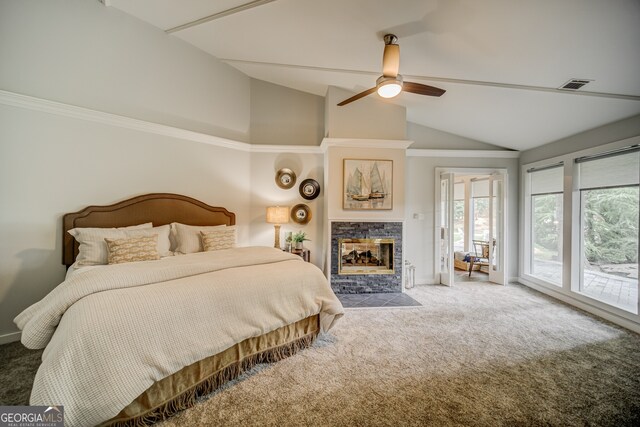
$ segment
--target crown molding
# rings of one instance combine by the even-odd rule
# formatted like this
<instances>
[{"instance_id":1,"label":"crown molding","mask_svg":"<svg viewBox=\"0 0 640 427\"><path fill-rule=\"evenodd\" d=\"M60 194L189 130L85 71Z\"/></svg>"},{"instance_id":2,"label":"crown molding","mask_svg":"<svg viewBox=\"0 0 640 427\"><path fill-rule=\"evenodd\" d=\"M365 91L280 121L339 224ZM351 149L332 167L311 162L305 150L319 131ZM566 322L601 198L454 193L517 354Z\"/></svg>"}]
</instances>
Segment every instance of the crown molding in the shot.
<instances>
[{"instance_id":1,"label":"crown molding","mask_svg":"<svg viewBox=\"0 0 640 427\"><path fill-rule=\"evenodd\" d=\"M406 149L414 142L409 140L364 139L352 138L324 138L320 146L286 145L269 145L251 144L202 133L105 112L2 90L0 90L0 104L103 124L147 133L159 135L241 151L255 153L283 153L322 154L330 147L375 148L401 149L406 151L406 156L423 157L469 157L492 158L518 158L521 153L517 151L485 150L445 150L423 149Z\"/></svg>"},{"instance_id":2,"label":"crown molding","mask_svg":"<svg viewBox=\"0 0 640 427\"><path fill-rule=\"evenodd\" d=\"M519 158L520 155L520 151L498 150L472 150L460 149L456 150L434 149L408 149L406 152L408 157L428 157L469 158Z\"/></svg>"},{"instance_id":3,"label":"crown molding","mask_svg":"<svg viewBox=\"0 0 640 427\"><path fill-rule=\"evenodd\" d=\"M8 91L0 90L0 104L67 117L128 129L190 141L197 142L240 151L260 153L281 153L322 154L323 152L320 146L283 145L266 145L252 144L219 137L213 135L202 133L128 117L44 99L15 93Z\"/></svg>"},{"instance_id":4,"label":"crown molding","mask_svg":"<svg viewBox=\"0 0 640 427\"><path fill-rule=\"evenodd\" d=\"M324 153L330 147L370 148L376 148L399 149L405 150L415 141L405 140L370 139L348 138L324 138L320 146L320 147Z\"/></svg>"},{"instance_id":5,"label":"crown molding","mask_svg":"<svg viewBox=\"0 0 640 427\"><path fill-rule=\"evenodd\" d=\"M179 128L100 111L30 96L0 90L0 104L67 117L104 124L117 127L201 143L248 152L252 150L251 144L232 140L211 135Z\"/></svg>"},{"instance_id":6,"label":"crown molding","mask_svg":"<svg viewBox=\"0 0 640 427\"><path fill-rule=\"evenodd\" d=\"M322 154L323 152L320 146L289 145L270 145L252 144L250 151L253 153L287 153L310 154Z\"/></svg>"}]
</instances>

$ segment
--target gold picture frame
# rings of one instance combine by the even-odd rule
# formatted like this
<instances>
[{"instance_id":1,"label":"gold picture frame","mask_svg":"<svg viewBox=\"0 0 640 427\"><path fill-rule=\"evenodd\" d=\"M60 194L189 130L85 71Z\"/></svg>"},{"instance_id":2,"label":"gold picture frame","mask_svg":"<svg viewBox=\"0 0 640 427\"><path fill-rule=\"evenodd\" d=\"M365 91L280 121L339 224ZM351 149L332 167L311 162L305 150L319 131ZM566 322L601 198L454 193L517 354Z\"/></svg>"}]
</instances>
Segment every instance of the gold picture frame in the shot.
<instances>
[{"instance_id":1,"label":"gold picture frame","mask_svg":"<svg viewBox=\"0 0 640 427\"><path fill-rule=\"evenodd\" d=\"M384 159L343 159L343 210L393 210L393 161Z\"/></svg>"}]
</instances>

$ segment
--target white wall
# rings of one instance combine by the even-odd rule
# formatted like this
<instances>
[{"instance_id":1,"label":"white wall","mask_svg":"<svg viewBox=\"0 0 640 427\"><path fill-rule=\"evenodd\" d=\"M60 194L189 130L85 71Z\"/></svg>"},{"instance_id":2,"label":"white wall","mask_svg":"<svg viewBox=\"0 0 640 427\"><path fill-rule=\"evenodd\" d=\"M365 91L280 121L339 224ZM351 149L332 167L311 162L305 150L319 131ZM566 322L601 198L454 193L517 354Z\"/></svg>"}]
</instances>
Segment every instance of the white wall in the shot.
<instances>
[{"instance_id":1,"label":"white wall","mask_svg":"<svg viewBox=\"0 0 640 427\"><path fill-rule=\"evenodd\" d=\"M250 79L242 73L183 41L114 8L104 7L96 0L63 0L29 1L0 0L0 89L168 125L248 142L250 122Z\"/></svg>"},{"instance_id":2,"label":"white wall","mask_svg":"<svg viewBox=\"0 0 640 427\"><path fill-rule=\"evenodd\" d=\"M65 270L61 262L62 238L61 223L63 214L96 204L109 204L138 195L153 192L173 192L187 195L216 206L223 206L236 213L239 226L239 243L249 243L250 153L141 132L19 108L0 105L0 259L0 336L17 330L12 320L19 312L40 299L63 280Z\"/></svg>"},{"instance_id":3,"label":"white wall","mask_svg":"<svg viewBox=\"0 0 640 427\"><path fill-rule=\"evenodd\" d=\"M433 283L436 272L434 264L434 246L435 210L436 206L435 197L435 167L470 168L506 168L508 175L508 203L507 207L508 221L508 246L507 251L509 256L507 272L509 278L518 276L518 200L519 186L518 159L469 158L415 157L409 156L406 161L405 244L405 259L416 265L416 283ZM424 219L413 219L413 213L424 213Z\"/></svg>"},{"instance_id":4,"label":"white wall","mask_svg":"<svg viewBox=\"0 0 640 427\"><path fill-rule=\"evenodd\" d=\"M307 153L251 153L251 200L250 215L251 237L250 241L251 245L273 246L274 240L274 225L265 223L266 207L278 205L292 207L300 203L304 203L310 208L312 215L310 222L304 225L291 221L281 226L281 245L284 246L284 232L289 231L305 231L310 240L303 245L311 251L311 262L323 270L323 244L325 219L324 211L325 191L324 184L323 155ZM315 199L310 201L302 198L299 193L299 184L306 178L315 179L321 186L320 195ZM285 167L296 172L297 180L293 188L289 189L282 189L275 184L275 176L277 171Z\"/></svg>"}]
</instances>

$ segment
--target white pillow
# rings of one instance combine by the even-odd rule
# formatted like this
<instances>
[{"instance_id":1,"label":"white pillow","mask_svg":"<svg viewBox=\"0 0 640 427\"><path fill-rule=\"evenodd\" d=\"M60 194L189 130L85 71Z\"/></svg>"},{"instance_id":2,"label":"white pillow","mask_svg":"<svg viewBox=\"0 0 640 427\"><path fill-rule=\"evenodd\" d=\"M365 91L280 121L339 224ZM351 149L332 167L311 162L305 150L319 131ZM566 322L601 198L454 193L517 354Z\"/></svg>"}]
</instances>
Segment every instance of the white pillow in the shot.
<instances>
[{"instance_id":1,"label":"white pillow","mask_svg":"<svg viewBox=\"0 0 640 427\"><path fill-rule=\"evenodd\" d=\"M114 239L118 239L143 236L158 234L157 250L161 257L172 255L170 251L169 234L171 229L169 225L154 227L144 224L141 226L119 228L75 228L68 231L76 240L79 244L79 253L76 259L77 266L98 265L104 265L108 263L108 253L105 238Z\"/></svg>"},{"instance_id":2,"label":"white pillow","mask_svg":"<svg viewBox=\"0 0 640 427\"><path fill-rule=\"evenodd\" d=\"M212 251L235 248L236 246L236 226L217 228L216 230L206 231L200 231L204 251Z\"/></svg>"},{"instance_id":3,"label":"white pillow","mask_svg":"<svg viewBox=\"0 0 640 427\"><path fill-rule=\"evenodd\" d=\"M226 226L227 225L209 226L192 226L179 223L172 223L171 225L176 244L175 252L182 254L186 254L198 252L203 252L203 247L200 232L212 231Z\"/></svg>"}]
</instances>

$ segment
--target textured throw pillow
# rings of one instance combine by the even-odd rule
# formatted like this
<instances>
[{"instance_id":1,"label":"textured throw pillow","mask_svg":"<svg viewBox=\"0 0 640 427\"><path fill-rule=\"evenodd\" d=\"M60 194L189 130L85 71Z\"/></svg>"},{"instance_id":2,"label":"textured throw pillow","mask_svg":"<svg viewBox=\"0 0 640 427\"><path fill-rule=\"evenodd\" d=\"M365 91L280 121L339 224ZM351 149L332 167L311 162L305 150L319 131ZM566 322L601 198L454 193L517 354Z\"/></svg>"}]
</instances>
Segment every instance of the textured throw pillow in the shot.
<instances>
[{"instance_id":1,"label":"textured throw pillow","mask_svg":"<svg viewBox=\"0 0 640 427\"><path fill-rule=\"evenodd\" d=\"M160 256L157 249L158 235L154 235L142 236L118 239L113 239L105 238L108 255L108 264L115 264L139 261L159 260Z\"/></svg>"},{"instance_id":2,"label":"textured throw pillow","mask_svg":"<svg viewBox=\"0 0 640 427\"><path fill-rule=\"evenodd\" d=\"M233 248L236 247L236 228L235 226L219 228L218 230L206 231L200 231L204 251L213 251Z\"/></svg>"},{"instance_id":3,"label":"textured throw pillow","mask_svg":"<svg viewBox=\"0 0 640 427\"><path fill-rule=\"evenodd\" d=\"M75 228L68 231L76 240L79 244L79 253L76 259L77 266L98 265L103 265L108 263L106 238L113 239L119 239L132 237L158 235L157 246L157 250L160 256L171 256L169 238L170 226L168 225L153 228L151 222L140 226L119 228Z\"/></svg>"},{"instance_id":4,"label":"textured throw pillow","mask_svg":"<svg viewBox=\"0 0 640 427\"><path fill-rule=\"evenodd\" d=\"M203 250L202 242L200 232L206 232L227 227L226 225L212 226L194 226L177 223L172 223L172 232L175 238L176 245L175 252L182 254L186 254L198 252L202 252Z\"/></svg>"}]
</instances>

